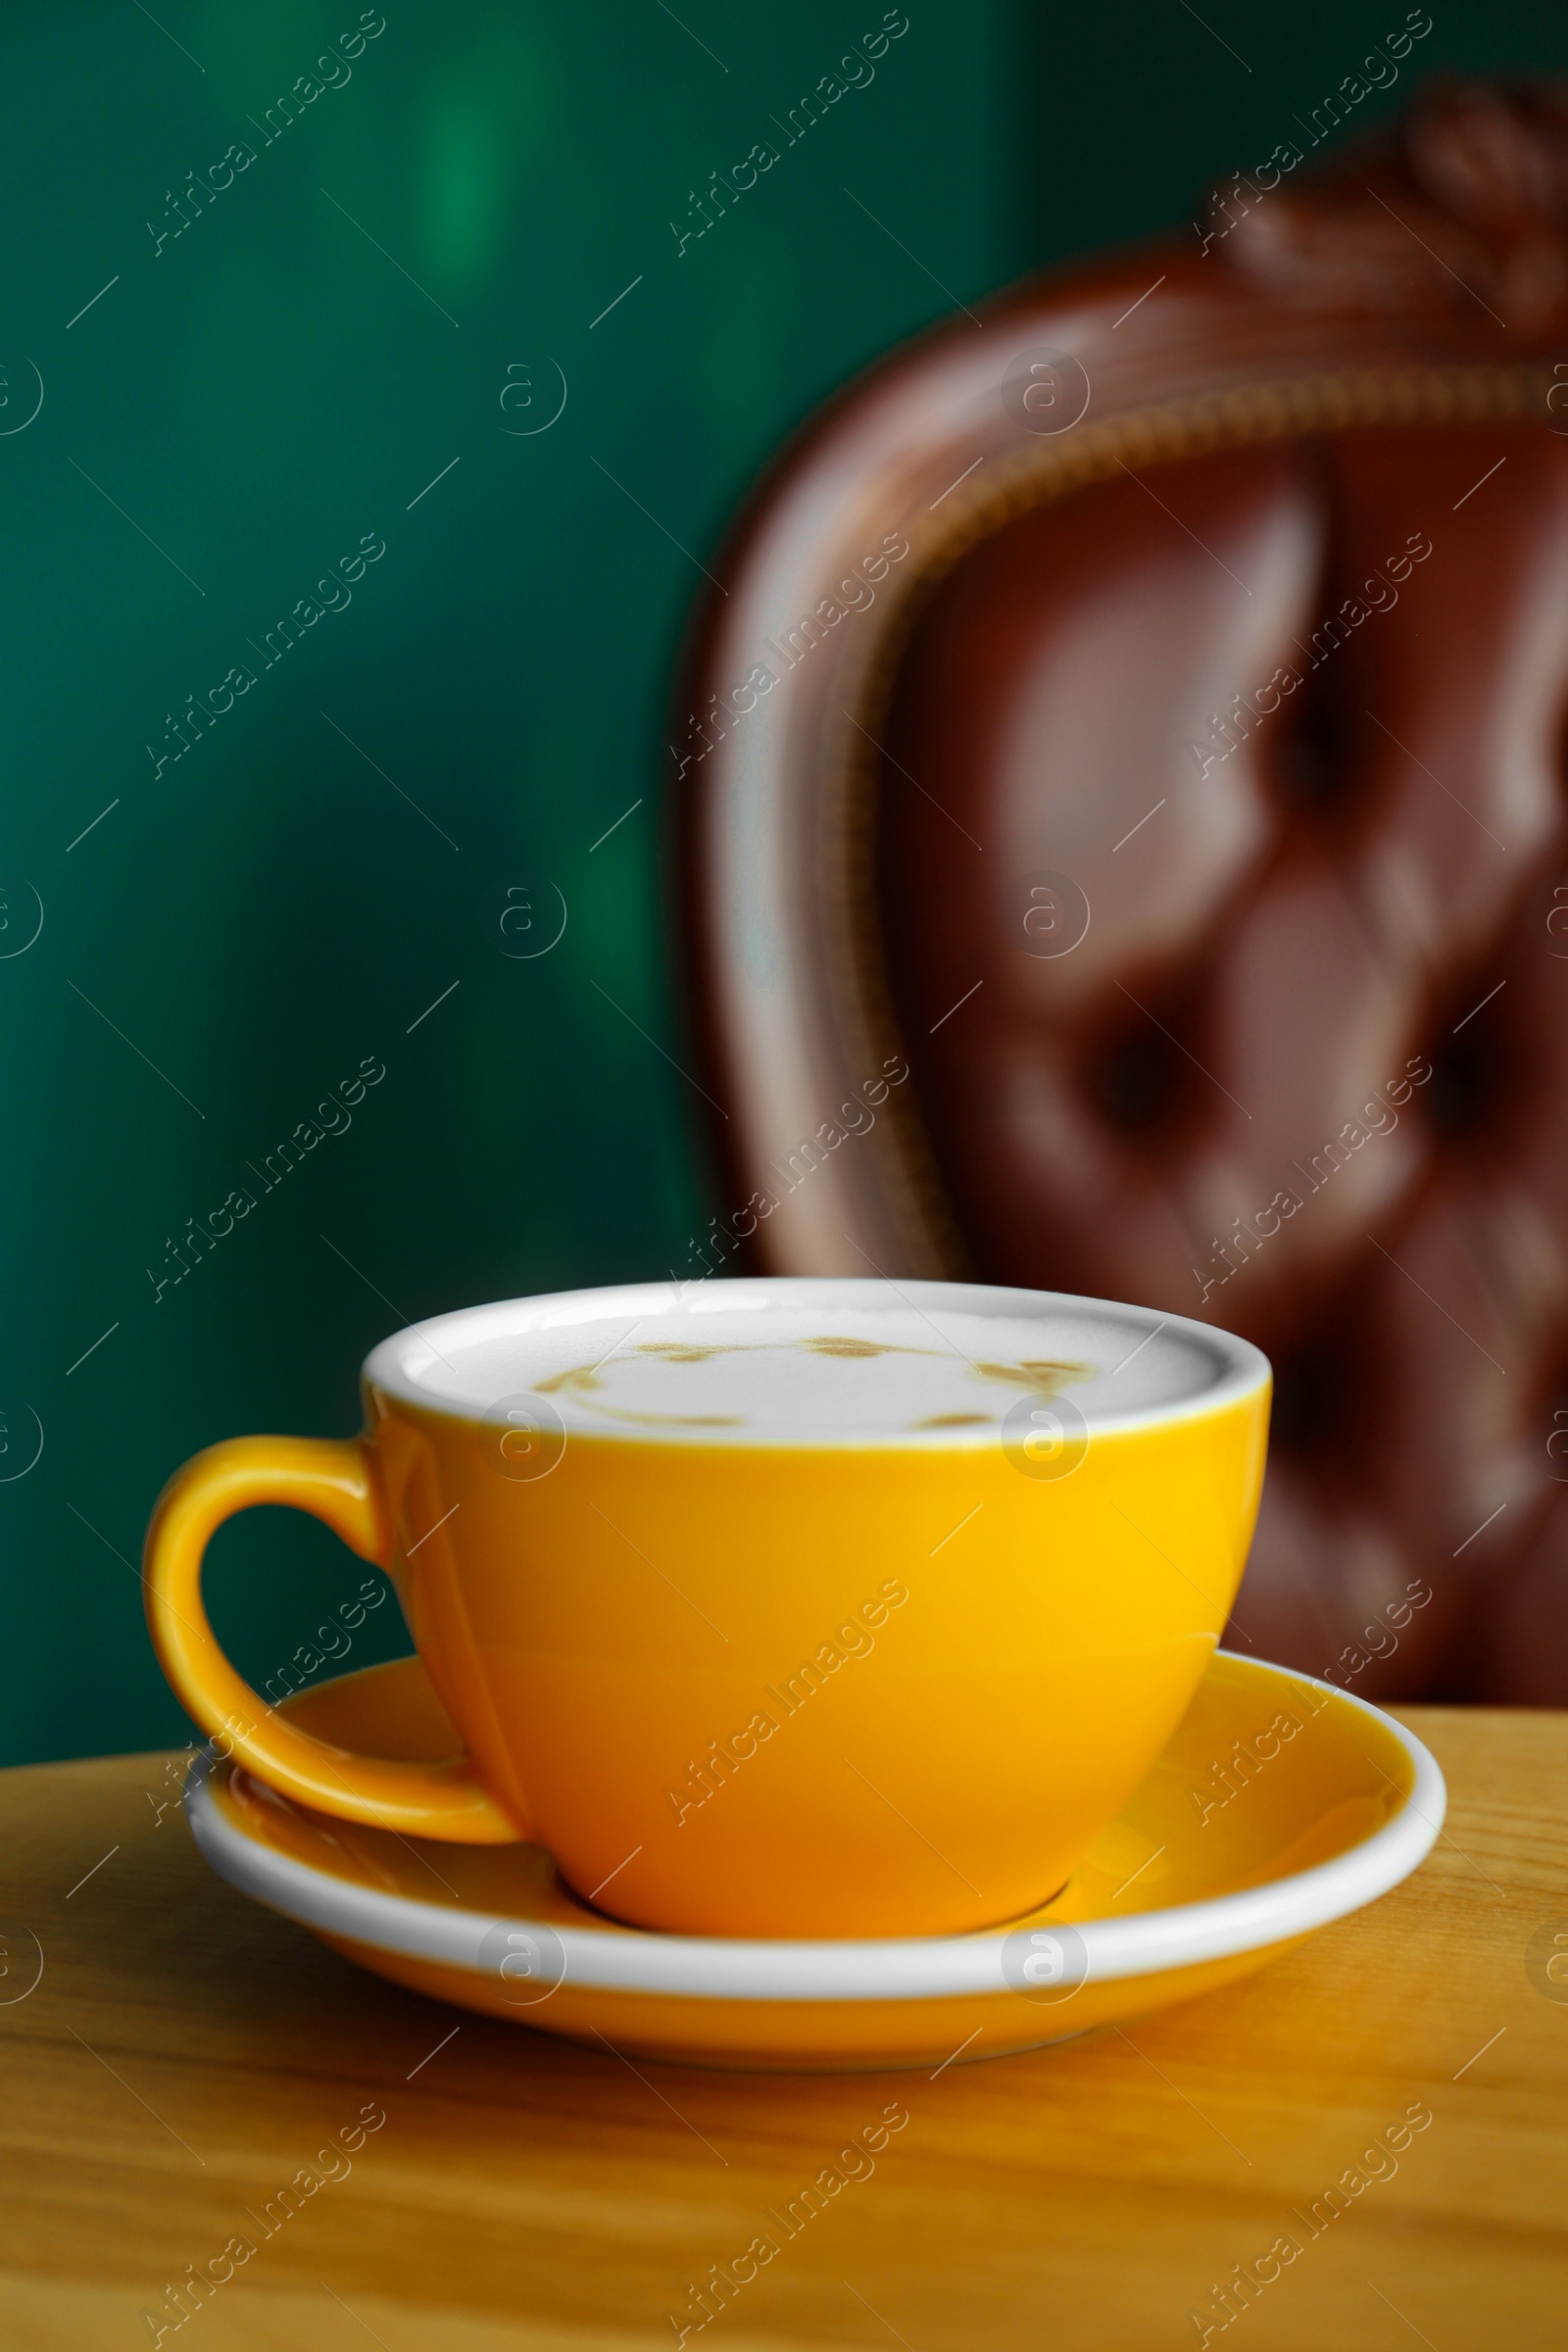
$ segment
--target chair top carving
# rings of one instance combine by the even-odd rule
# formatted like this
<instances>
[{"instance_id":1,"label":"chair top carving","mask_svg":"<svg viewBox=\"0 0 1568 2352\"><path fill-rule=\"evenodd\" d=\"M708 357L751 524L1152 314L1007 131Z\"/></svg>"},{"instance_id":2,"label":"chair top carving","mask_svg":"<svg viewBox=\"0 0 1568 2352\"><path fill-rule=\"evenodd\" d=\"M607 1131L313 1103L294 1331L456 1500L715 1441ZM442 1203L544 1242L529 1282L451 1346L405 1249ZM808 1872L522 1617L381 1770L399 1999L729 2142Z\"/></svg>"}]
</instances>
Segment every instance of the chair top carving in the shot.
<instances>
[{"instance_id":1,"label":"chair top carving","mask_svg":"<svg viewBox=\"0 0 1568 2352\"><path fill-rule=\"evenodd\" d=\"M1322 305L1440 313L1480 304L1503 330L1535 337L1568 318L1568 85L1465 82L1436 81L1419 91L1405 120L1344 147L1295 178L1303 152L1286 144L1255 178L1239 173L1210 197L1218 253L1233 267L1282 293Z\"/></svg>"}]
</instances>

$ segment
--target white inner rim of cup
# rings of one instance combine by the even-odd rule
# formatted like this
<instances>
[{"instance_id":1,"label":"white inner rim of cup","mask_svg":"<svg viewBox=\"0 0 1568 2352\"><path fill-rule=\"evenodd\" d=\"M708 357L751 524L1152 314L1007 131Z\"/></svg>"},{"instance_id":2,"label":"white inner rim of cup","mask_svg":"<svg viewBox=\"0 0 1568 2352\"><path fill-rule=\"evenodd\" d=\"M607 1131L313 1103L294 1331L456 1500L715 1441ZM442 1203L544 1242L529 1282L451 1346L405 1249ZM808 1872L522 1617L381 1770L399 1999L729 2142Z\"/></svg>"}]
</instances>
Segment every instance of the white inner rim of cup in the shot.
<instances>
[{"instance_id":1,"label":"white inner rim of cup","mask_svg":"<svg viewBox=\"0 0 1568 2352\"><path fill-rule=\"evenodd\" d=\"M760 1277L709 1280L698 1286L669 1283L630 1285L544 1295L457 1310L407 1328L377 1345L362 1368L366 1390L464 1423L484 1423L488 1406L424 1385L424 1376L461 1351L519 1335L625 1319L629 1327L657 1318L689 1318L697 1335L710 1336L726 1313L754 1314L783 1307L824 1318L838 1311L870 1313L904 1310L930 1317L939 1333L943 1313L1024 1321L1068 1316L1114 1324L1130 1343L1122 1363L1162 1331L1187 1344L1211 1367L1211 1377L1182 1396L1122 1413L1098 1404L1089 1427L1093 1436L1171 1425L1207 1416L1258 1391L1271 1376L1267 1358L1250 1343L1213 1326L1148 1308L1066 1294L974 1284L852 1278ZM998 1427L803 1434L760 1427L738 1433L738 1442L750 1447L974 1449L994 1447L1004 1441ZM699 1445L716 1440L691 1430L572 1425L570 1436L600 1443Z\"/></svg>"}]
</instances>

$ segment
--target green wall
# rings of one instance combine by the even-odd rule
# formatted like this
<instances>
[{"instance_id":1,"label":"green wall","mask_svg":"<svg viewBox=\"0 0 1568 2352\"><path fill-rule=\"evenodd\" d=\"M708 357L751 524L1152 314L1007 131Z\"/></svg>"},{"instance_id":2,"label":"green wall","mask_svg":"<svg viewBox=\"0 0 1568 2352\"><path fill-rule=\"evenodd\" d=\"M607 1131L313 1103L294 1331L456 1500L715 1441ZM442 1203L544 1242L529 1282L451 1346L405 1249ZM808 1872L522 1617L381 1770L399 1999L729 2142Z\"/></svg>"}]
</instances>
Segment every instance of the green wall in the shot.
<instances>
[{"instance_id":1,"label":"green wall","mask_svg":"<svg viewBox=\"0 0 1568 2352\"><path fill-rule=\"evenodd\" d=\"M298 4L35 5L0 22L7 277L0 429L5 769L0 808L0 1396L9 1399L0 1466L0 1761L157 1744L187 1736L149 1652L133 1570L150 1502L179 1459L234 1431L347 1432L357 1421L356 1362L393 1325L467 1299L663 1272L704 1215L705 1184L669 984L660 873L664 695L702 563L760 461L826 391L899 338L1030 265L1186 218L1205 176L1262 156L1404 9L1267 12L1224 0L1086 13L909 0L907 27L808 135L787 147L774 122L884 19L877 5L785 12L621 0L589 11L500 0L382 13ZM220 1535L208 1583L217 1626L253 1678L273 1674L364 1579L362 1566L305 1520L262 1511ZM1545 6L1446 12L1437 0L1425 67L1568 67L1568 29ZM680 250L697 192L769 139L780 159L737 208ZM531 885L537 937L565 933L532 960L498 954L496 914L510 885ZM198 1259L180 1237L240 1191L256 1204ZM354 1635L350 1666L405 1645L390 1602ZM334 1129L268 1189L268 1155L304 1121ZM305 76L318 92L286 126L276 102ZM178 732L189 697L224 710Z\"/></svg>"}]
</instances>

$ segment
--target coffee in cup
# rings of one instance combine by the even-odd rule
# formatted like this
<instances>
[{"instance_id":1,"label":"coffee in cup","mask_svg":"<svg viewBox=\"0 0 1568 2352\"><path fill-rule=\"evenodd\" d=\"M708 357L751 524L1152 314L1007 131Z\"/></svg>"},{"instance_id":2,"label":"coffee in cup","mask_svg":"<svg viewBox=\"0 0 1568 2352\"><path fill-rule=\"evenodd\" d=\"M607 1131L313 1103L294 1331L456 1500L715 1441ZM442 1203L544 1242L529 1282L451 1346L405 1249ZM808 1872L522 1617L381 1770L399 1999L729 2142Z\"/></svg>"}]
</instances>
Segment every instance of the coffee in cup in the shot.
<instances>
[{"instance_id":1,"label":"coffee in cup","mask_svg":"<svg viewBox=\"0 0 1568 2352\"><path fill-rule=\"evenodd\" d=\"M1268 1363L1248 1342L1179 1317L1055 1294L928 1282L760 1279L580 1292L466 1309L404 1330L374 1348L363 1371L367 1428L356 1441L239 1439L196 1456L165 1490L147 1539L148 1609L159 1656L181 1702L248 1767L285 1795L343 1818L460 1843L538 1839L578 1895L630 1925L697 1936L844 1937L960 1934L1019 1916L1050 1897L1153 1763L1195 1692L1240 1580L1260 1491L1270 1386ZM467 1750L442 1765L360 1757L314 1740L247 1689L218 1647L200 1603L201 1551L223 1517L261 1500L311 1509L393 1577L416 1645Z\"/></svg>"}]
</instances>

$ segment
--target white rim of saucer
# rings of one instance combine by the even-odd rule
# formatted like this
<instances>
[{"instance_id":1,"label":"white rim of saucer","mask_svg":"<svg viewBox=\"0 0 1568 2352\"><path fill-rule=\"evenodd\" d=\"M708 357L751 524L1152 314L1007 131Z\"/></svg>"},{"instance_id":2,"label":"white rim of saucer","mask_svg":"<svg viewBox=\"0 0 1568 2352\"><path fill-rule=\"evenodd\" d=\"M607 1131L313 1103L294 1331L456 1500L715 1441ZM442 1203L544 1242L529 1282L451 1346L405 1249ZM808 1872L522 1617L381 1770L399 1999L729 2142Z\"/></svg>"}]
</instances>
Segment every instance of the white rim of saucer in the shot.
<instances>
[{"instance_id":1,"label":"white rim of saucer","mask_svg":"<svg viewBox=\"0 0 1568 2352\"><path fill-rule=\"evenodd\" d=\"M627 1315L634 1323L670 1310L700 1317L777 1302L783 1294L811 1308L864 1308L884 1302L888 1286L884 1277L774 1277L707 1278L701 1285L647 1283L535 1296L459 1309L405 1328L379 1343L363 1362L362 1383L372 1405L377 1394L457 1420L482 1418L486 1409L422 1388L418 1372L459 1345ZM1159 1404L1095 1415L1091 1434L1118 1435L1200 1419L1251 1396L1271 1379L1270 1361L1254 1345L1221 1327L1138 1305L1078 1295L992 1285L914 1280L896 1285L901 1302L922 1311L964 1311L1027 1319L1050 1314L1113 1315L1144 1335L1139 1346L1165 1328L1207 1354L1214 1376L1200 1389ZM918 1447L922 1450L970 1451L1000 1446L1002 1432L992 1428L802 1438L750 1432L745 1443L762 1448ZM597 1444L648 1444L648 1433L608 1428L572 1432L573 1438ZM685 1437L682 1446L714 1441Z\"/></svg>"},{"instance_id":2,"label":"white rim of saucer","mask_svg":"<svg viewBox=\"0 0 1568 2352\"><path fill-rule=\"evenodd\" d=\"M1424 1861L1442 1829L1447 1800L1444 1775L1426 1745L1393 1717L1350 1692L1266 1662L1216 1651L1252 1672L1324 1692L1337 1704L1374 1719L1404 1749L1415 1783L1389 1820L1372 1836L1330 1861L1223 1897L1119 1918L1004 1927L963 1936L845 1941L793 1941L686 1937L612 1925L558 1927L548 1921L475 1911L382 1893L276 1852L252 1838L221 1811L207 1782L216 1759L206 1750L192 1764L183 1803L197 1846L219 1877L299 1924L379 1950L485 1975L501 1974L485 1960L506 1951L508 1933L529 1939L561 1984L606 1991L747 2002L887 2001L1011 1993L1042 1997L1015 1980L1030 1934L1077 1936L1067 1950L1073 1985L1159 1974L1245 1953L1309 1933L1365 1906L1396 1886ZM549 1993L515 2002L522 2021Z\"/></svg>"}]
</instances>

